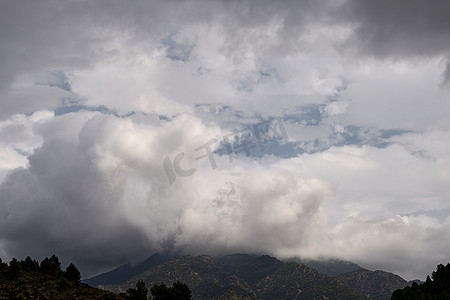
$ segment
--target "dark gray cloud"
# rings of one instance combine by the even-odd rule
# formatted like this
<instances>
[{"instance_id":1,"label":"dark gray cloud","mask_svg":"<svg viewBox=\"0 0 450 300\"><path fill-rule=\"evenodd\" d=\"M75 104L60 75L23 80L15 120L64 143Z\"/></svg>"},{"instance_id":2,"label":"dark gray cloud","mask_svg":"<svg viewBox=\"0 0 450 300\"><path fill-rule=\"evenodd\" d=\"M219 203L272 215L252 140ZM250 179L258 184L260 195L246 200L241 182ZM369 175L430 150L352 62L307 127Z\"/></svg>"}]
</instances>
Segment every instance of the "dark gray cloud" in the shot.
<instances>
[{"instance_id":1,"label":"dark gray cloud","mask_svg":"<svg viewBox=\"0 0 450 300\"><path fill-rule=\"evenodd\" d=\"M446 62L445 63L445 69L443 75L443 83L444 85L448 85L450 81L450 58L447 58Z\"/></svg>"},{"instance_id":2,"label":"dark gray cloud","mask_svg":"<svg viewBox=\"0 0 450 300\"><path fill-rule=\"evenodd\" d=\"M58 66L59 68L80 67L86 66L90 61L96 57L95 52L97 37L88 30L93 21L90 15L79 12L71 5L61 5L56 1L45 1L41 2L29 1L12 2L3 0L0 5L1 13L0 40L1 38L0 55L1 59L2 77L1 83L3 87L17 76L25 72L34 72Z\"/></svg>"},{"instance_id":3,"label":"dark gray cloud","mask_svg":"<svg viewBox=\"0 0 450 300\"><path fill-rule=\"evenodd\" d=\"M55 252L64 259L74 259L87 274L106 264L141 257L152 251L150 243L135 226L125 219L121 213L120 202L122 185L119 183L115 188L111 187L106 176L93 167L95 157L90 156L78 143L78 139L69 133L64 126L60 130L61 135L55 134L59 130L51 129L53 137L48 139L29 159L31 167L14 169L0 185L0 233L3 250L21 258L31 254L38 258L42 258ZM71 121L67 126L75 126ZM90 148L88 142L84 146Z\"/></svg>"},{"instance_id":4,"label":"dark gray cloud","mask_svg":"<svg viewBox=\"0 0 450 300\"><path fill-rule=\"evenodd\" d=\"M385 0L377 1L366 1L350 0L337 10L342 22L352 24L356 29L348 45L359 50L361 54L383 58L405 58L405 56L430 56L446 54L450 48L450 21L448 14L450 3L445 0L428 1L414 0L410 1L406 0L394 1Z\"/></svg>"}]
</instances>

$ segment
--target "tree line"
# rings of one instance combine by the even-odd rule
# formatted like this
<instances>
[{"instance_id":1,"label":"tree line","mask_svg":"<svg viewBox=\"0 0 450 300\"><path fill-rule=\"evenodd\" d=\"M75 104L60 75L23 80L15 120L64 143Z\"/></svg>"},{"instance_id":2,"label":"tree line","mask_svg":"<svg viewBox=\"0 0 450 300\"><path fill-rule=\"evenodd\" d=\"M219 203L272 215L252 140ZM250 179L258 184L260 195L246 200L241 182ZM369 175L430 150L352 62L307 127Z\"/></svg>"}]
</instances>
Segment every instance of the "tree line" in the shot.
<instances>
[{"instance_id":1,"label":"tree line","mask_svg":"<svg viewBox=\"0 0 450 300\"><path fill-rule=\"evenodd\" d=\"M129 288L126 293L120 294L123 296L131 300L192 300L192 292L186 284L179 281L174 282L170 288L163 283L153 285L150 289L150 294L143 281L139 280L136 284L136 288Z\"/></svg>"},{"instance_id":2,"label":"tree line","mask_svg":"<svg viewBox=\"0 0 450 300\"><path fill-rule=\"evenodd\" d=\"M450 299L450 263L447 263L447 265L439 264L437 267L436 271L433 271L431 277L427 276L426 280L423 284L418 284L415 282L411 285L399 290L394 291L391 297L391 300L401 300L405 299L412 300L417 300L440 299L445 300Z\"/></svg>"},{"instance_id":3,"label":"tree line","mask_svg":"<svg viewBox=\"0 0 450 300\"><path fill-rule=\"evenodd\" d=\"M12 281L14 282L20 280L20 275L27 273L45 274L49 276L63 278L74 283L79 283L81 278L81 274L75 265L71 262L65 270L61 270L61 264L58 257L55 255L51 255L53 256L44 258L40 263L28 256L23 260L12 258L10 262L5 264L0 257L0 275L3 274L6 280ZM136 284L136 288L129 288L126 293L122 293L119 295L126 299L133 300L192 300L192 292L186 284L179 281L174 282L170 288L163 283L154 285L148 290L142 280L139 280Z\"/></svg>"},{"instance_id":4,"label":"tree line","mask_svg":"<svg viewBox=\"0 0 450 300\"><path fill-rule=\"evenodd\" d=\"M81 278L81 274L77 268L73 263L70 263L68 267L63 271L61 268L61 264L58 257L54 253L51 257L47 257L43 259L40 263L28 256L23 260L17 260L16 258L12 258L9 264L3 262L0 257L0 271L3 272L8 280L17 280L21 272L32 272L54 276L61 276L72 282L79 282Z\"/></svg>"}]
</instances>

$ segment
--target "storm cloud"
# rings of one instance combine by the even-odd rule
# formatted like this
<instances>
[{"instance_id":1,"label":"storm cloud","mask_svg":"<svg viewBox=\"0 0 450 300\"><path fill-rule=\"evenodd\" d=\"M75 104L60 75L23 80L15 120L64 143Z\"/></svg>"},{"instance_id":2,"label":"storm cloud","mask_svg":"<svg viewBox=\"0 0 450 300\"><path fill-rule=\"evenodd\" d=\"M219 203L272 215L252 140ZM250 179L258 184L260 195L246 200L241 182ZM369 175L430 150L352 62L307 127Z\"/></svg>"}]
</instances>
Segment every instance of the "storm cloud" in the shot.
<instances>
[{"instance_id":1,"label":"storm cloud","mask_svg":"<svg viewBox=\"0 0 450 300\"><path fill-rule=\"evenodd\" d=\"M450 27L447 1L388 1L139 1L131 3L120 1L2 1L0 11L0 254L3 260L30 255L40 259L55 252L65 262L74 261L86 277L124 263L145 258L157 251L217 255L238 252L269 254L284 258L339 258L356 261L366 267L399 273L407 279L421 278L449 258L450 135L449 60ZM271 131L255 133L255 127L278 120L276 130L282 138L264 139Z\"/></svg>"},{"instance_id":2,"label":"storm cloud","mask_svg":"<svg viewBox=\"0 0 450 300\"><path fill-rule=\"evenodd\" d=\"M450 28L450 22L446 15L450 5L447 1L441 0L424 3L418 0L410 1L348 1L339 9L345 22L350 22L355 29L351 40L352 46L359 49L363 53L375 57L401 59L410 56L433 56L446 54L450 46L450 39L448 35Z\"/></svg>"}]
</instances>

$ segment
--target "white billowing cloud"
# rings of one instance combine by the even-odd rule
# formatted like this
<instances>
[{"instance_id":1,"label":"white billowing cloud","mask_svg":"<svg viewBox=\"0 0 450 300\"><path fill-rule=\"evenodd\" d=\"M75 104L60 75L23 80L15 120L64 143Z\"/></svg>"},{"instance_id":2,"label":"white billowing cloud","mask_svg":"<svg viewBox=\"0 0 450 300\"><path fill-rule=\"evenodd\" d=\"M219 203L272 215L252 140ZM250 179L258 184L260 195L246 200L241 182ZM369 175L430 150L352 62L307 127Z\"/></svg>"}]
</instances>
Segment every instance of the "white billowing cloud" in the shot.
<instances>
[{"instance_id":1,"label":"white billowing cloud","mask_svg":"<svg viewBox=\"0 0 450 300\"><path fill-rule=\"evenodd\" d=\"M168 122L149 117L122 118L90 112L57 116L35 128L45 141L30 157L29 167L15 169L8 174L0 187L0 216L3 251L10 255L27 255L30 249L39 256L45 256L50 251L77 258L77 262L88 274L100 268L122 262L124 258L133 259L146 256L149 252L165 249L195 253L223 254L235 251L267 253L282 257L336 257L354 260L365 265L398 272L405 276L424 276L434 261L445 259L445 249L434 245L445 245L440 236L448 231L448 222L428 212L429 208L449 209L444 195L448 195L448 169L445 149L448 133L438 132L400 137L396 144L386 148L358 147L333 147L326 151L287 159L262 158L258 160L235 157L232 163L227 156L215 156L217 168L213 169L207 158L195 160L201 154L194 150L214 138L219 139L225 134L219 127L208 127L194 115L181 115ZM166 157L172 158L183 151L186 155L181 164L184 169L195 168L195 173L187 177L178 176L172 186L162 164ZM416 269L408 267L414 259L422 262ZM422 172L435 175L424 180ZM416 154L420 144L424 154ZM405 259L397 260L403 254Z\"/></svg>"},{"instance_id":2,"label":"white billowing cloud","mask_svg":"<svg viewBox=\"0 0 450 300\"><path fill-rule=\"evenodd\" d=\"M37 111L28 116L21 114L14 115L4 121L0 121L0 181L2 181L5 175L11 170L18 167L24 167L28 165L27 156L33 153L34 149L40 146L42 142L42 138L33 131L35 127L53 118L54 114L53 111L43 110L45 111Z\"/></svg>"},{"instance_id":3,"label":"white billowing cloud","mask_svg":"<svg viewBox=\"0 0 450 300\"><path fill-rule=\"evenodd\" d=\"M324 218L321 209L322 204L331 192L330 188L325 182L315 179L304 179L295 174L281 170L276 165L264 167L253 164L247 165L234 166L228 171L214 172L215 179L208 185L200 185L200 191L196 191L190 201L190 205L184 210L179 221L180 233L176 240L177 246L190 248L196 252L205 251L217 253L227 253L241 249L245 251L262 253L266 252L280 254L286 249L307 247L314 238L314 233L322 230ZM203 172L197 176L193 175L193 183L200 184L206 181L206 177L211 177L211 172Z\"/></svg>"},{"instance_id":4,"label":"white billowing cloud","mask_svg":"<svg viewBox=\"0 0 450 300\"><path fill-rule=\"evenodd\" d=\"M0 180L4 180L3 179L8 171L12 169L16 168L20 166L24 166L28 163L27 162L26 158L18 153L14 149L1 147L0 150Z\"/></svg>"},{"instance_id":5,"label":"white billowing cloud","mask_svg":"<svg viewBox=\"0 0 450 300\"><path fill-rule=\"evenodd\" d=\"M448 132L437 131L422 133L413 133L391 138L397 142L387 148L359 147L350 146L333 147L326 151L313 154L304 154L299 157L278 162L278 166L301 175L305 178L320 178L333 187L333 191L320 206L325 218L319 231L310 231L317 237L303 248L294 246L286 248L278 247L278 256L329 257L338 257L355 261L370 268L377 268L399 273L406 278L418 277L423 278L429 273L429 269L436 264L447 259L448 240L444 238L448 233L449 192L448 185L449 165Z\"/></svg>"},{"instance_id":6,"label":"white billowing cloud","mask_svg":"<svg viewBox=\"0 0 450 300\"><path fill-rule=\"evenodd\" d=\"M205 127L197 118L186 115L177 117L173 121L157 125L144 124L111 116L95 115L86 120L90 113L81 118L76 114L61 116L41 126L39 130L45 141L30 158L30 167L14 169L4 180L0 188L2 235L6 252L21 256L31 249L41 257L51 250L80 258L79 262L84 268L96 259L100 265L147 254L158 249L185 249L216 252L220 249L238 250L242 247L251 251L268 251L278 245L291 246L310 238L308 228L315 228L321 203L329 192L326 184L316 179L304 179L275 167L265 167L250 161L241 166L237 160L230 170L215 171L205 164L196 165L198 171L190 177L180 178L171 187L164 171L162 161L168 155L196 148L206 140L221 135L219 129ZM195 162L188 152L188 163ZM228 225L236 230L226 231ZM73 130L66 132L67 126Z\"/></svg>"},{"instance_id":7,"label":"white billowing cloud","mask_svg":"<svg viewBox=\"0 0 450 300\"><path fill-rule=\"evenodd\" d=\"M405 214L420 210L449 208L447 201L448 193L447 183L448 177L448 154L437 159L437 156L424 155L420 152L412 151L404 146L395 144L386 148L362 147L333 147L326 151L314 154L305 154L298 158L294 159L300 165L303 174L323 179L335 184L337 190L332 209L329 213L331 223L340 222L346 217L360 215L371 218L387 217L399 214ZM291 168L291 162L285 162L287 168ZM426 147L421 147L422 151L426 151ZM428 174L425 178L422 173Z\"/></svg>"}]
</instances>

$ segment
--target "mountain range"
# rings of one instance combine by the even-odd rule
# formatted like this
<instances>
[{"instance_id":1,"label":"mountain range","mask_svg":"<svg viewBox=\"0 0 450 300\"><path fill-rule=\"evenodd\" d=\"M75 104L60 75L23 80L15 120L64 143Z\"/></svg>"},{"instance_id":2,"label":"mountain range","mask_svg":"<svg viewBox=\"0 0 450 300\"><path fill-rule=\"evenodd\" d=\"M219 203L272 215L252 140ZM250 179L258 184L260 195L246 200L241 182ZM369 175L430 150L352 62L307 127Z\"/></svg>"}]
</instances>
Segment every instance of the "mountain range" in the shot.
<instances>
[{"instance_id":1,"label":"mountain range","mask_svg":"<svg viewBox=\"0 0 450 300\"><path fill-rule=\"evenodd\" d=\"M215 258L207 255L193 256L175 256L165 253L156 253L141 263L133 266L129 264L124 265L106 273L84 280L87 284L116 292L123 292L134 286L138 280L143 280L147 287L162 283L169 285L178 280L186 283L192 291L194 299L264 299L374 299L378 300L389 299L393 291L405 287L408 283L398 275L382 271L371 271L363 268L354 263L337 260L316 261L312 260L306 261L295 259L288 261L281 261L274 257L243 254L235 254Z\"/></svg>"}]
</instances>

